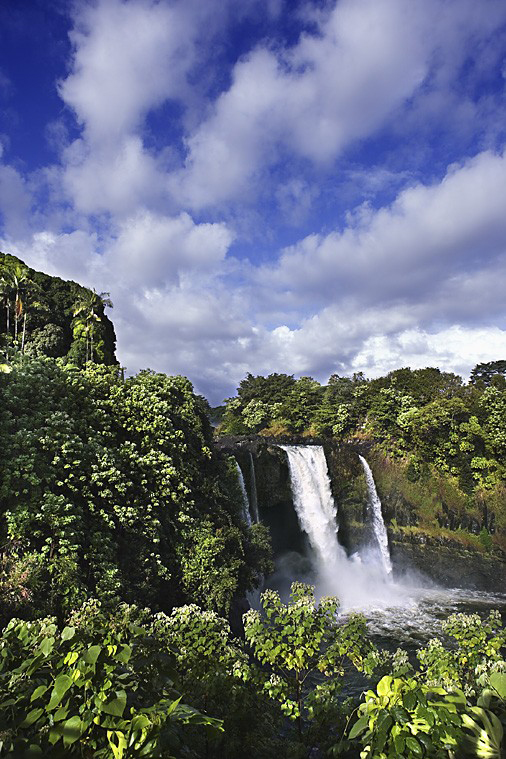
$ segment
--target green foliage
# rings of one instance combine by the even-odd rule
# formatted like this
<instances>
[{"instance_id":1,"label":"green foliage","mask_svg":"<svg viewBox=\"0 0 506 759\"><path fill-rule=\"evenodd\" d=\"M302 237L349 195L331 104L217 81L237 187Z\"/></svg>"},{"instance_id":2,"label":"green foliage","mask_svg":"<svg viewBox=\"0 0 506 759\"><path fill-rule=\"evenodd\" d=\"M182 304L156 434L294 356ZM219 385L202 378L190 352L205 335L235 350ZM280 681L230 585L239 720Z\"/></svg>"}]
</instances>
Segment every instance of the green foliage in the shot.
<instances>
[{"instance_id":1,"label":"green foliage","mask_svg":"<svg viewBox=\"0 0 506 759\"><path fill-rule=\"evenodd\" d=\"M112 308L112 302L109 297L109 293L103 292L99 294L94 290L86 290L81 293L78 301L73 305L72 314L73 343L70 354L74 360L82 353L83 343L85 351L84 358L85 363L89 360L93 362L97 359L103 363L105 356L104 349L105 326L101 317L106 306Z\"/></svg>"},{"instance_id":2,"label":"green foliage","mask_svg":"<svg viewBox=\"0 0 506 759\"><path fill-rule=\"evenodd\" d=\"M458 691L449 694L442 688L431 688L419 683L415 678L395 678L385 675L378 683L376 690L368 690L358 710L359 717L351 728L347 739L351 741L359 737L362 744L361 759L396 759L400 757L407 759L420 759L425 756L434 759L448 758L449 754L464 738L459 707L465 704L465 695Z\"/></svg>"},{"instance_id":3,"label":"green foliage","mask_svg":"<svg viewBox=\"0 0 506 759\"><path fill-rule=\"evenodd\" d=\"M254 431L258 430L266 424L270 417L270 406L263 401L258 399L252 399L246 404L241 413L244 425L250 431Z\"/></svg>"},{"instance_id":4,"label":"green foliage","mask_svg":"<svg viewBox=\"0 0 506 759\"><path fill-rule=\"evenodd\" d=\"M426 648L418 651L420 669L409 676L384 676L377 685L376 691L368 690L359 706L356 719L348 730L347 739L335 747L335 753L359 739L362 745L361 759L388 759L399 756L414 759L425 757L432 759L449 759L453 757L476 756L485 759L500 759L503 755L503 725L506 715L506 663L503 658L506 639L498 612L492 612L485 621L477 615L453 614L442 624L443 632L451 639L444 643L439 639L432 639Z\"/></svg>"},{"instance_id":5,"label":"green foliage","mask_svg":"<svg viewBox=\"0 0 506 759\"><path fill-rule=\"evenodd\" d=\"M506 632L502 627L502 622L498 612L491 612L488 618L484 620L477 614L454 614L442 623L443 633L453 640L451 646L445 646L439 638L430 640L427 648L421 649L418 653L421 669L428 683L448 687L455 686L462 689L467 695L475 696L480 687L480 677L503 663L504 649L506 642Z\"/></svg>"},{"instance_id":6,"label":"green foliage","mask_svg":"<svg viewBox=\"0 0 506 759\"><path fill-rule=\"evenodd\" d=\"M201 756L237 759L247 756L267 758L279 756L280 745L276 734L280 726L267 699L255 686L254 677L246 677L245 673L251 674L254 664L250 662L241 641L233 639L228 623L214 612L204 611L194 604L174 609L170 615L158 614L155 619L154 628L155 635L166 642L167 646L176 652L176 666L183 691L192 704L205 711L212 710L213 715L223 719L224 732L211 735L195 735Z\"/></svg>"},{"instance_id":7,"label":"green foliage","mask_svg":"<svg viewBox=\"0 0 506 759\"><path fill-rule=\"evenodd\" d=\"M360 615L351 615L343 625L337 619L338 599L330 597L322 598L317 605L314 596L314 588L300 583L292 583L291 600L287 605L282 602L277 592L269 590L261 594L262 612L250 610L244 617L245 637L262 668L260 672L260 684L264 691L273 699L279 703L282 713L290 719L297 721L299 731L302 735L303 717L310 719L321 719L341 686L346 664L350 663L359 671L372 672L379 662L378 653L366 637L365 619Z\"/></svg>"},{"instance_id":8,"label":"green foliage","mask_svg":"<svg viewBox=\"0 0 506 759\"><path fill-rule=\"evenodd\" d=\"M94 298L95 305L93 358L108 365L118 364L115 355L115 335L113 325L104 312L104 306L110 305L106 298L97 299L96 293L73 282L67 282L57 277L52 277L27 267L16 257L0 253L0 346L3 340L5 350L12 352L17 349L35 356L66 357L72 362L80 366L86 362L86 342L89 354L90 320L84 319L80 328L75 322L74 311L84 302Z\"/></svg>"},{"instance_id":9,"label":"green foliage","mask_svg":"<svg viewBox=\"0 0 506 759\"><path fill-rule=\"evenodd\" d=\"M180 728L185 724L198 724L220 729L221 723L184 704L174 686L175 673L172 654L147 629L132 620L132 609L125 609L112 618L102 613L97 602L88 602L80 613L74 614L64 629L59 629L53 617L31 622L12 619L0 639L0 756L10 757L31 756L91 756L112 758L178 756L184 743L184 734Z\"/></svg>"},{"instance_id":10,"label":"green foliage","mask_svg":"<svg viewBox=\"0 0 506 759\"><path fill-rule=\"evenodd\" d=\"M504 378L506 374L506 360L500 360L483 363L480 363L475 366L470 375L470 382L473 384L481 384L488 386L492 384L495 378L499 377Z\"/></svg>"},{"instance_id":11,"label":"green foliage","mask_svg":"<svg viewBox=\"0 0 506 759\"><path fill-rule=\"evenodd\" d=\"M257 376L255 377L249 372L245 379L241 381L238 390L238 397L243 407L251 400L259 400L269 405L283 402L286 397L288 392L293 388L295 381L293 375L279 374L275 373L271 374L267 377Z\"/></svg>"},{"instance_id":12,"label":"green foliage","mask_svg":"<svg viewBox=\"0 0 506 759\"><path fill-rule=\"evenodd\" d=\"M0 382L0 539L12 568L26 562L29 569L25 584L28 589L36 582L39 589L35 606L28 591L25 612L41 611L59 614L81 602L90 593L112 603L120 599L165 609L192 598L211 608L227 612L234 597L255 586L257 577L269 565L270 553L262 530L248 531L227 482L226 465L212 449L212 435L202 399L194 395L188 379L144 372L123 382L116 368L89 364L84 372L48 360L24 361ZM6 615L12 600L4 599Z\"/></svg>"},{"instance_id":13,"label":"green foliage","mask_svg":"<svg viewBox=\"0 0 506 759\"><path fill-rule=\"evenodd\" d=\"M480 540L485 550L490 551L493 545L491 536L487 528L483 527L480 532L479 535Z\"/></svg>"},{"instance_id":14,"label":"green foliage","mask_svg":"<svg viewBox=\"0 0 506 759\"><path fill-rule=\"evenodd\" d=\"M223 434L241 434L258 431L269 426L280 418L282 405L297 382L293 376L275 373L267 377L248 375L239 385L237 397L226 401L226 405L219 431Z\"/></svg>"},{"instance_id":15,"label":"green foliage","mask_svg":"<svg viewBox=\"0 0 506 759\"><path fill-rule=\"evenodd\" d=\"M65 354L65 334L63 328L54 324L48 323L41 328L33 330L25 350L27 354L38 357L47 356L56 358Z\"/></svg>"}]
</instances>

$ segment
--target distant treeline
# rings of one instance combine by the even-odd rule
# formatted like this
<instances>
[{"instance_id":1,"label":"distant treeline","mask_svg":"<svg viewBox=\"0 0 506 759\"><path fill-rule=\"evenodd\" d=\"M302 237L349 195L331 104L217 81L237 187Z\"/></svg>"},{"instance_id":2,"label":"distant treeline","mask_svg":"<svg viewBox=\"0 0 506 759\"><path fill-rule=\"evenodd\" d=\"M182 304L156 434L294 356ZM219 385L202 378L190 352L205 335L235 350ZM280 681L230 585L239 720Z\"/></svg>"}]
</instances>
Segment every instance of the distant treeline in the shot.
<instances>
[{"instance_id":1,"label":"distant treeline","mask_svg":"<svg viewBox=\"0 0 506 759\"><path fill-rule=\"evenodd\" d=\"M224 406L214 412L220 420L216 434L304 435L331 436L341 440L358 437L373 440L390 456L409 459L411 477L416 480L430 464L440 472L458 479L459 485L466 493L493 489L505 482L506 473L506 359L476 365L472 372L469 384L465 384L460 376L434 368L416 369L404 368L393 371L381 378L369 380L360 372L348 378L333 374L325 387L310 377L295 379L293 375L273 374L266 377L249 374L240 384L236 396L227 400Z\"/></svg>"}]
</instances>

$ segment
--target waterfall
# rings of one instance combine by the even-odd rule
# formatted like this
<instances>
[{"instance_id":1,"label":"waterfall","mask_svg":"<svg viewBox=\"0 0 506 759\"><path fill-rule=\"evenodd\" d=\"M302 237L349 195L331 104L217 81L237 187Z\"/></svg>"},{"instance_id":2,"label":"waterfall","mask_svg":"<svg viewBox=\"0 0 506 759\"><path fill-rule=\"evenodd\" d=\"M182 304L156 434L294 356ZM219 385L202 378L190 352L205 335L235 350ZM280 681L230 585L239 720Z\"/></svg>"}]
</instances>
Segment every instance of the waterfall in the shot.
<instances>
[{"instance_id":1,"label":"waterfall","mask_svg":"<svg viewBox=\"0 0 506 759\"><path fill-rule=\"evenodd\" d=\"M332 495L327 465L323 448L319 446L279 446L287 453L294 505L301 528L307 534L313 555L313 562L317 575L316 583L318 595L331 594L338 596L344 608L351 608L398 603L398 590L382 566L358 562L349 558L337 538L337 512Z\"/></svg>"},{"instance_id":2,"label":"waterfall","mask_svg":"<svg viewBox=\"0 0 506 759\"><path fill-rule=\"evenodd\" d=\"M250 470L250 480L251 510L254 522L257 523L260 521L259 516L255 471L253 456L250 450L249 452Z\"/></svg>"},{"instance_id":3,"label":"waterfall","mask_svg":"<svg viewBox=\"0 0 506 759\"><path fill-rule=\"evenodd\" d=\"M345 552L338 542L337 535L336 509L332 495L324 451L321 446L279 446L287 452L291 479L294 505L301 527L308 536L311 546L317 555L319 561L327 565L331 564L339 557L345 557Z\"/></svg>"},{"instance_id":4,"label":"waterfall","mask_svg":"<svg viewBox=\"0 0 506 759\"><path fill-rule=\"evenodd\" d=\"M382 507L381 502L376 490L373 474L366 460L363 456L359 456L366 478L369 496L369 502L372 509L374 533L378 544L382 563L387 574L391 575L392 571L392 565L389 550L387 533L382 513Z\"/></svg>"},{"instance_id":5,"label":"waterfall","mask_svg":"<svg viewBox=\"0 0 506 759\"><path fill-rule=\"evenodd\" d=\"M243 501L243 515L244 519L250 527L252 523L250 512L248 496L242 471L240 466L237 460L235 460L239 484L241 489Z\"/></svg>"}]
</instances>

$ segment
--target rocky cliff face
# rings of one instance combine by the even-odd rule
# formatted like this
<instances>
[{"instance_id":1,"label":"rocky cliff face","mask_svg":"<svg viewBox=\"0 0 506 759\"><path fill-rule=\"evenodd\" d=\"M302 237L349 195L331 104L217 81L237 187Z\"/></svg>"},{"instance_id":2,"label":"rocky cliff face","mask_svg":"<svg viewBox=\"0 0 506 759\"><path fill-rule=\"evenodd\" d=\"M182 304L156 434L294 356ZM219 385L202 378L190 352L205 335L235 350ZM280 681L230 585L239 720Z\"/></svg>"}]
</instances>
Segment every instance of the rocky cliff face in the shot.
<instances>
[{"instance_id":1,"label":"rocky cliff face","mask_svg":"<svg viewBox=\"0 0 506 759\"><path fill-rule=\"evenodd\" d=\"M300 530L293 506L287 457L278 444L322 444L325 451L334 498L338 506L339 539L350 555L368 544L373 540L366 481L358 456L359 452L367 458L373 471L387 529L394 571L402 573L414 570L439 584L449 587L467 587L490 592L504 592L506 585L506 567L504 551L492 539L495 530L494 515L477 504L470 503L469 496L455 492L445 480L427 480L415 483L410 482L401 466L382 457L368 444L339 444L329 441L303 438L282 440L251 436L220 439L217 444L222 450L235 456L241 466L250 496L252 491L250 453L254 462L258 500L261 517L271 530L275 555L291 550L303 552L305 539Z\"/></svg>"}]
</instances>

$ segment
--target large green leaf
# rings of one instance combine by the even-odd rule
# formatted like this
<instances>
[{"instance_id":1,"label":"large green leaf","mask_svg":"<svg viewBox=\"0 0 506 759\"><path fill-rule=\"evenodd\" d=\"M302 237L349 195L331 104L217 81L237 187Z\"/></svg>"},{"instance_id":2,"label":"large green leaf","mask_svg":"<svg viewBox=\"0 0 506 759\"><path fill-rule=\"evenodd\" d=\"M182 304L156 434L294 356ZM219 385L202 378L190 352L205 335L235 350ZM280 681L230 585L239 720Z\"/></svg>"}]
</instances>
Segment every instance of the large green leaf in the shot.
<instances>
[{"instance_id":1,"label":"large green leaf","mask_svg":"<svg viewBox=\"0 0 506 759\"><path fill-rule=\"evenodd\" d=\"M67 674L59 674L56 679L48 706L46 710L50 711L58 706L66 693L72 685L73 681Z\"/></svg>"},{"instance_id":2,"label":"large green leaf","mask_svg":"<svg viewBox=\"0 0 506 759\"><path fill-rule=\"evenodd\" d=\"M100 707L103 712L114 716L122 716L126 705L127 696L125 691L116 691L116 697L108 702L102 703L101 707Z\"/></svg>"},{"instance_id":3,"label":"large green leaf","mask_svg":"<svg viewBox=\"0 0 506 759\"><path fill-rule=\"evenodd\" d=\"M37 721L44 712L44 708L37 708L30 711L27 715L23 721L20 726L23 727L28 727Z\"/></svg>"},{"instance_id":4,"label":"large green leaf","mask_svg":"<svg viewBox=\"0 0 506 759\"><path fill-rule=\"evenodd\" d=\"M64 641L69 640L74 637L76 630L75 632L75 627L69 626L68 626L63 629L61 636L61 640Z\"/></svg>"},{"instance_id":5,"label":"large green leaf","mask_svg":"<svg viewBox=\"0 0 506 759\"><path fill-rule=\"evenodd\" d=\"M495 672L490 675L489 682L492 688L498 693L501 698L506 700L506 673Z\"/></svg>"},{"instance_id":6,"label":"large green leaf","mask_svg":"<svg viewBox=\"0 0 506 759\"><path fill-rule=\"evenodd\" d=\"M366 729L368 724L369 718L368 716L363 716L357 720L353 725L348 736L350 740L354 739Z\"/></svg>"},{"instance_id":7,"label":"large green leaf","mask_svg":"<svg viewBox=\"0 0 506 759\"><path fill-rule=\"evenodd\" d=\"M95 664L101 652L102 648L97 645L92 645L86 652L83 658L86 663L93 665Z\"/></svg>"},{"instance_id":8,"label":"large green leaf","mask_svg":"<svg viewBox=\"0 0 506 759\"><path fill-rule=\"evenodd\" d=\"M70 745L76 742L86 730L86 725L78 715L73 716L63 723L61 730L62 730L63 741L66 746Z\"/></svg>"},{"instance_id":9,"label":"large green leaf","mask_svg":"<svg viewBox=\"0 0 506 759\"><path fill-rule=\"evenodd\" d=\"M391 691L392 677L390 676L384 676L379 682L377 686L377 691L378 695L382 696L386 696Z\"/></svg>"}]
</instances>

